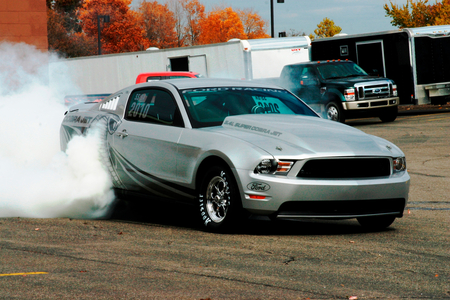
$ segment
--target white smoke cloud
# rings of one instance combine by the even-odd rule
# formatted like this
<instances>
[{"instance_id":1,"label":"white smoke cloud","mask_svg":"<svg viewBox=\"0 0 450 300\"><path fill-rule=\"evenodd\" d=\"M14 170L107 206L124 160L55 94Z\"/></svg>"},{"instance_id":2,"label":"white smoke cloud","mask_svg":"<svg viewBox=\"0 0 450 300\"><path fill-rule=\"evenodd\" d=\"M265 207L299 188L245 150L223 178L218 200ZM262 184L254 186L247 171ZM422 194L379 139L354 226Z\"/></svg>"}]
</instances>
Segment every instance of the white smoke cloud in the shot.
<instances>
[{"instance_id":1,"label":"white smoke cloud","mask_svg":"<svg viewBox=\"0 0 450 300\"><path fill-rule=\"evenodd\" d=\"M0 217L24 217L47 218L61 217L84 218L101 218L106 214L114 198L109 177L100 162L99 148L100 142L98 134L94 131L86 137L79 137L71 140L65 153L60 151L59 136L60 125L66 110L63 99L65 95L82 93L70 82L70 76L62 69L58 70L59 82L48 83L49 63L57 58L50 54L41 52L26 44L13 44L4 42L0 44L0 175Z\"/></svg>"}]
</instances>

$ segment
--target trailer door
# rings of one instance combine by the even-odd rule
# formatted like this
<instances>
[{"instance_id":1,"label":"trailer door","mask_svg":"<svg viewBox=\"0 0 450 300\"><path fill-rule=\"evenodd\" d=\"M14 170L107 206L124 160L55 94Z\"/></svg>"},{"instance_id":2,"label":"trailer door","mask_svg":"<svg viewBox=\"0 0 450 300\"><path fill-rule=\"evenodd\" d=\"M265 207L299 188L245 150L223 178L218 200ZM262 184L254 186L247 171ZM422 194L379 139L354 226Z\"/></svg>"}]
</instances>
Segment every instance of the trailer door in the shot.
<instances>
[{"instance_id":1,"label":"trailer door","mask_svg":"<svg viewBox=\"0 0 450 300\"><path fill-rule=\"evenodd\" d=\"M206 55L198 55L194 56L189 56L189 71L196 72L208 77L208 72L206 60Z\"/></svg>"},{"instance_id":2,"label":"trailer door","mask_svg":"<svg viewBox=\"0 0 450 300\"><path fill-rule=\"evenodd\" d=\"M363 68L367 73L377 75L381 77L386 77L385 63L384 59L383 42L382 40L372 40L374 41L356 42L357 64Z\"/></svg>"}]
</instances>

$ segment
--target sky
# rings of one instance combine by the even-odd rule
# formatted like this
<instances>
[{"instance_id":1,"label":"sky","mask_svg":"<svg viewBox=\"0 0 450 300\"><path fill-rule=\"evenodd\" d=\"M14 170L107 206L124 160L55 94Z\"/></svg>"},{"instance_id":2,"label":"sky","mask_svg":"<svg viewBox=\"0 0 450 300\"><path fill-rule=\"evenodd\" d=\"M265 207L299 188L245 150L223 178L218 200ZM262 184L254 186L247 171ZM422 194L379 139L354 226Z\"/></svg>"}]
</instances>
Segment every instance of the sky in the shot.
<instances>
[{"instance_id":1,"label":"sky","mask_svg":"<svg viewBox=\"0 0 450 300\"><path fill-rule=\"evenodd\" d=\"M328 18L334 21L336 25L342 28L341 33L352 34L357 34L381 31L394 30L397 28L390 24L391 18L385 16L385 12L383 6L391 2L400 6L406 4L408 0L301 0L284 0L284 3L277 3L277 0L273 0L274 10L274 29L275 37L277 37L279 32L286 31L288 34L292 29L296 32L304 32L307 34L313 34L318 25L324 18ZM253 8L269 25L267 34L270 34L270 0L199 0L205 7L207 11L217 6L231 7L237 9ZM134 7L144 0L133 0ZM165 4L168 0L157 0L158 3Z\"/></svg>"}]
</instances>

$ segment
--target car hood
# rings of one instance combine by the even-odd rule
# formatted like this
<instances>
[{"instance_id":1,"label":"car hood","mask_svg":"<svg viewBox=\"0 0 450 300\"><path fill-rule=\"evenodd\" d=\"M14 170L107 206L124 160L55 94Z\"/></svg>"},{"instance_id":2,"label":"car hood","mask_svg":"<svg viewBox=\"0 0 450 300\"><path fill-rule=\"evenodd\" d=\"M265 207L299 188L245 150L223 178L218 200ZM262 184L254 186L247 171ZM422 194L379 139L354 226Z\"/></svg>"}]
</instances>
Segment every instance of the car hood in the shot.
<instances>
[{"instance_id":1,"label":"car hood","mask_svg":"<svg viewBox=\"0 0 450 300\"><path fill-rule=\"evenodd\" d=\"M401 150L393 144L383 139L365 133L348 125L315 117L292 115L241 115L227 117L221 127L215 129L223 134L237 138L252 144L279 158L286 157L337 156L403 156Z\"/></svg>"}]
</instances>

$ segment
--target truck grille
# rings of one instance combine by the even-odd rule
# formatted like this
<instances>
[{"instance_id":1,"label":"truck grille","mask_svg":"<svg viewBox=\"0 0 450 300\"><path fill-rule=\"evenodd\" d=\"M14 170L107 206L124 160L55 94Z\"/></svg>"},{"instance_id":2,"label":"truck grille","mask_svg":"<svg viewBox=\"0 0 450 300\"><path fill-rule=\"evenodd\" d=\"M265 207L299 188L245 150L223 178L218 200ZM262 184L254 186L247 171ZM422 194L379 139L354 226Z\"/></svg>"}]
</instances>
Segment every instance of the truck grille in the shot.
<instances>
[{"instance_id":1,"label":"truck grille","mask_svg":"<svg viewBox=\"0 0 450 300\"><path fill-rule=\"evenodd\" d=\"M335 178L339 179L350 178L366 178L375 177L390 176L391 172L391 166L389 158L354 158L350 159L344 158L342 159L332 159L310 160L305 163L300 171L297 175L297 177L306 178Z\"/></svg>"},{"instance_id":2,"label":"truck grille","mask_svg":"<svg viewBox=\"0 0 450 300\"><path fill-rule=\"evenodd\" d=\"M382 83L384 84L367 85L361 86L357 86L358 95L358 99L360 100L365 99L374 99L385 98L390 97L392 88L392 84Z\"/></svg>"}]
</instances>

